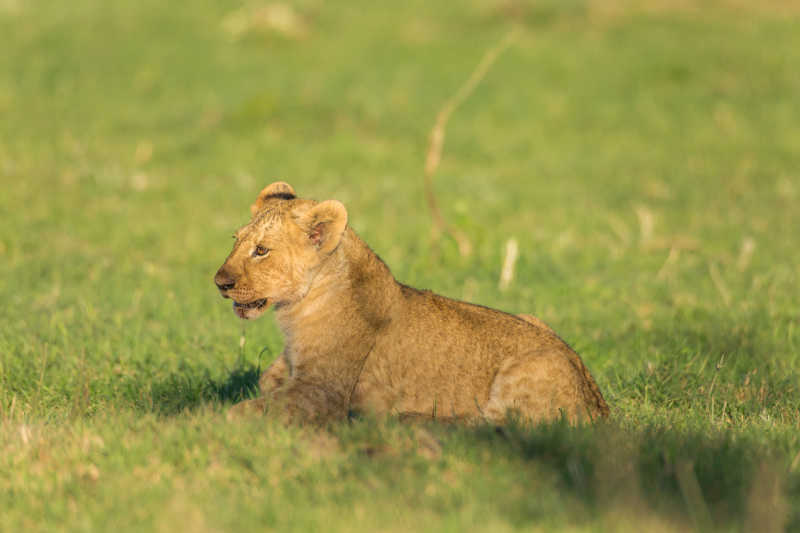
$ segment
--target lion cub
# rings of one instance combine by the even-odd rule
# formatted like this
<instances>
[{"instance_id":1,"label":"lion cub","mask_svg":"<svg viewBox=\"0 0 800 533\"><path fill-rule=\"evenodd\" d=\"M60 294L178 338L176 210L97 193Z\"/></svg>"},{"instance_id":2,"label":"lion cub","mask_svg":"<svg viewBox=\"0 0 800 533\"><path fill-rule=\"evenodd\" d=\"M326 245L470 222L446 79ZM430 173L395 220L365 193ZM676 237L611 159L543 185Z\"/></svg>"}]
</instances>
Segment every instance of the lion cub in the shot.
<instances>
[{"instance_id":1,"label":"lion cub","mask_svg":"<svg viewBox=\"0 0 800 533\"><path fill-rule=\"evenodd\" d=\"M395 414L400 416L479 420L502 424L509 415L532 423L566 416L571 423L608 416L609 409L596 383L578 355L540 320L525 314L521 317L458 301L397 283L386 264L347 226L348 214L342 203L332 200L321 202L297 198L292 186L278 181L265 188L251 207L252 220L236 232L234 248L213 279L223 297L233 299L233 312L242 319L256 319L271 305L287 343L284 352L264 373L259 382L263 397L233 406L232 414L256 410L290 421L319 423L346 418L351 410Z\"/></svg>"}]
</instances>

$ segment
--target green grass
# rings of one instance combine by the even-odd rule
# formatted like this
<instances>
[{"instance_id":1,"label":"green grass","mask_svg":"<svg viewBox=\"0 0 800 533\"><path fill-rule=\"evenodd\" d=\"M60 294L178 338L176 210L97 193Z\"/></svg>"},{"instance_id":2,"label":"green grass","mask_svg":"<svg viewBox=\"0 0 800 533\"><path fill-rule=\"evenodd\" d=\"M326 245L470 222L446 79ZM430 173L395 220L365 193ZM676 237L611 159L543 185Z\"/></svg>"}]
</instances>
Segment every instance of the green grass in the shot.
<instances>
[{"instance_id":1,"label":"green grass","mask_svg":"<svg viewBox=\"0 0 800 533\"><path fill-rule=\"evenodd\" d=\"M288 33L258 24L257 4L234 2L0 1L0 510L0 530L392 530L563 530L800 529L800 208L800 14L787 1L744 12L722 0L694 9L631 9L631 4L589 1L405 3L299 1L290 5L300 21ZM593 427L469 428L362 419L316 432L261 421L227 422L223 413L232 402L252 394L258 373L283 347L271 316L243 326L217 294L211 280L258 190L278 178L291 182L301 195L344 201L354 227L406 283L509 311L534 313L553 326L585 359L614 411L610 422ZM433 248L421 177L428 134L443 103L514 24L521 35L451 120L435 186L446 217L472 239L474 254L463 259L451 240ZM521 245L516 277L505 293L497 289L505 242L513 236Z\"/></svg>"}]
</instances>

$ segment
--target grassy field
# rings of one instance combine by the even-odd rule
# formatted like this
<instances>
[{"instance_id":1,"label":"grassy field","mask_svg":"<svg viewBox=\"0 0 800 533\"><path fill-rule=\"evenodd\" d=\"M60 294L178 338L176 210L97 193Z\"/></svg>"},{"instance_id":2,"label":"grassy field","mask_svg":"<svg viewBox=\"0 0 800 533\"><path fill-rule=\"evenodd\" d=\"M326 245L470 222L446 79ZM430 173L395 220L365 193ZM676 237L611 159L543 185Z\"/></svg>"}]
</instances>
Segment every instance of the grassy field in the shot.
<instances>
[{"instance_id":1,"label":"grassy field","mask_svg":"<svg viewBox=\"0 0 800 533\"><path fill-rule=\"evenodd\" d=\"M0 0L0 531L281 530L305 531L704 530L800 530L800 207L800 10L790 2L650 2L643 7L621 0L422 2L291 3ZM227 422L223 413L236 400L251 395L258 373L280 352L283 342L271 316L243 325L212 286L212 275L230 250L232 231L248 220L248 207L261 187L276 179L287 179L303 196L344 201L353 226L405 283L514 312L534 313L553 326L585 359L612 408L611 422L592 427L480 428L405 425L395 420L358 419L323 431L281 427L262 420ZM421 178L429 134L437 113L488 50L515 26L519 36L449 122L443 160L433 183L446 218L472 240L474 252L463 258L451 239L434 246ZM520 242L516 274L507 291L497 289L506 241Z\"/></svg>"}]
</instances>

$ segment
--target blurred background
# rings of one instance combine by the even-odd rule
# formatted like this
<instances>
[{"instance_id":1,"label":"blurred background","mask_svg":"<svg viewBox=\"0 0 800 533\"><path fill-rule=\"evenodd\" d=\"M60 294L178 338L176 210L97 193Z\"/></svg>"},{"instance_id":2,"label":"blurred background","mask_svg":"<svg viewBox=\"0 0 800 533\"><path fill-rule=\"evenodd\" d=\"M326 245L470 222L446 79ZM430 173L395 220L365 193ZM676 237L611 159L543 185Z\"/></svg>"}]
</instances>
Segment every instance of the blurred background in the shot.
<instances>
[{"instance_id":1,"label":"blurred background","mask_svg":"<svg viewBox=\"0 0 800 533\"><path fill-rule=\"evenodd\" d=\"M800 4L790 1L493 0L454 2L213 2L0 0L0 301L0 397L9 456L27 470L40 464L18 438L18 424L87 424L105 438L109 457L124 456L113 420L155 417L148 436L171 431L191 412L201 433L231 402L254 393L255 375L281 350L282 340L270 316L243 326L218 295L211 278L230 250L232 232L248 220L250 205L262 187L278 179L290 182L301 196L343 201L352 226L388 264L399 280L456 298L541 317L582 355L611 405L620 432L665 431L666 452L630 456L650 498L670 500L667 524L743 524L762 512L746 503L755 486L769 495L765 515L780 517L775 528L798 523L800 452L798 282L800 209ZM465 255L449 235L434 242L423 169L437 115L466 82L483 57L512 33L514 38L448 120L440 165L430 180L443 215L473 246ZM544 513L558 528L603 516L565 462L551 468L566 479L564 493L527 514L523 495L507 495L518 525L533 524ZM428 510L433 524L466 527L476 516L503 517L508 508L480 506L465 487L461 499ZM23 494L5 520L8 527L23 525L42 494L66 502L69 484L45 489L22 477L6 486ZM697 504L671 457L694 457L702 504ZM219 522L201 507L199 516L223 528L241 526L250 504L235 503ZM548 434L542 453L591 445L566 433ZM501 290L499 281L510 238L520 246L512 277ZM102 520L118 508L87 493L77 498ZM77 443L42 471L58 472L84 453ZM469 449L471 435L434 435L445 449ZM377 436L347 435L338 444L345 455ZM206 469L188 465L184 473L163 474L166 487ZM41 429L38 438L57 447L73 438ZM440 472L432 467L402 486L411 487ZM329 474L360 486L361 473ZM262 450L242 452L254 463L274 451ZM160 445L141 446L171 465ZM330 519L325 510L307 519L313 527ZM204 498L194 495L175 505L191 508ZM472 519L455 513L461 505L473 509ZM117 470L121 480L133 474L130 464ZM51 510L50 518L66 519L69 510ZM454 486L472 479L456 470ZM603 453L579 455L589 465ZM386 486L376 498L397 496Z\"/></svg>"}]
</instances>

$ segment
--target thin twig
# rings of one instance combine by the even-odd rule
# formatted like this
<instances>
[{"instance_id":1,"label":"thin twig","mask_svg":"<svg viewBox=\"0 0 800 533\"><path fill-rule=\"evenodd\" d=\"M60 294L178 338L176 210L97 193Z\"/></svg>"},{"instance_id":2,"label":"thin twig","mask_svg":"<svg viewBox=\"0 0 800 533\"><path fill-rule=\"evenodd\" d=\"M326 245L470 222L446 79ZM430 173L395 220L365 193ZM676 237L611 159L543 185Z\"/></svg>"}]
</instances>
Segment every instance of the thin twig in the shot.
<instances>
[{"instance_id":1,"label":"thin twig","mask_svg":"<svg viewBox=\"0 0 800 533\"><path fill-rule=\"evenodd\" d=\"M458 90L453 97L446 102L437 114L436 120L430 134L430 140L424 168L424 179L426 199L433 218L433 241L437 241L442 233L449 233L457 243L462 256L469 256L473 247L468 238L459 230L449 225L445 220L438 206L433 187L433 178L441 160L447 122L454 111L467 99L482 80L501 53L507 49L516 37L516 30L511 30L502 41L486 52L480 62L467 80Z\"/></svg>"}]
</instances>

